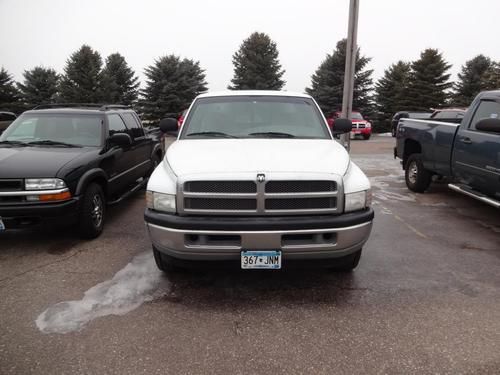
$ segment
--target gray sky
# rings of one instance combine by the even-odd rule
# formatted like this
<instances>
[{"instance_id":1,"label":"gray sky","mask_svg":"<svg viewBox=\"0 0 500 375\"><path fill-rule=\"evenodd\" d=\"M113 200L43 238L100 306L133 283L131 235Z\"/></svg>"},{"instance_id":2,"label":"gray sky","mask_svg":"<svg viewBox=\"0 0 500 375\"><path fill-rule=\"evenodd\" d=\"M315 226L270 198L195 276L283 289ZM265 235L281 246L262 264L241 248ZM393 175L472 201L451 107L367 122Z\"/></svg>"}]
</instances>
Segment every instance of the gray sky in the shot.
<instances>
[{"instance_id":1,"label":"gray sky","mask_svg":"<svg viewBox=\"0 0 500 375\"><path fill-rule=\"evenodd\" d=\"M160 56L172 53L197 60L206 71L210 91L225 89L233 74L231 58L245 37L254 31L266 32L277 43L281 62L285 70L286 90L301 91L310 84L310 77L327 53L331 53L337 41L346 35L349 0L253 0L249 1L229 0L100 0L0 0L0 64L18 80L22 79L22 71L38 65L52 67L61 72L69 55L85 43L99 51L104 58L114 52L120 52L143 81L143 69ZM430 47L439 48L453 67L454 76L465 61L480 53L500 61L500 47L498 26L500 13L500 0L361 0L358 42L364 54L373 58L370 67L375 70L375 77L379 77L388 66L399 59L412 60L417 58L421 50Z\"/></svg>"}]
</instances>

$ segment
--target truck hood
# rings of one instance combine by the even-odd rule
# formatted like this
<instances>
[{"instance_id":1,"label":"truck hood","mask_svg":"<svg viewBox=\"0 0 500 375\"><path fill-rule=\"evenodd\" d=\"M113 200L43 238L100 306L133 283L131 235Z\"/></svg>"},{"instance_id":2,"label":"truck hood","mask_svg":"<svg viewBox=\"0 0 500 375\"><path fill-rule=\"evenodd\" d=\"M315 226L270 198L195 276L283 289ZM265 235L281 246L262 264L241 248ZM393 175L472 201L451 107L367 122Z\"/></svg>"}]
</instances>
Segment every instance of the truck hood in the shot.
<instances>
[{"instance_id":1,"label":"truck hood","mask_svg":"<svg viewBox=\"0 0 500 375\"><path fill-rule=\"evenodd\" d=\"M31 178L56 177L58 171L66 164L83 153L87 149L83 148L60 148L38 147L0 147L0 178Z\"/></svg>"},{"instance_id":2,"label":"truck hood","mask_svg":"<svg viewBox=\"0 0 500 375\"><path fill-rule=\"evenodd\" d=\"M264 172L320 173L344 175L349 165L349 156L347 152L340 144L333 140L257 139L200 139L198 140L182 140L174 142L167 150L166 158L174 173L178 176L201 173L206 174L213 173Z\"/></svg>"}]
</instances>

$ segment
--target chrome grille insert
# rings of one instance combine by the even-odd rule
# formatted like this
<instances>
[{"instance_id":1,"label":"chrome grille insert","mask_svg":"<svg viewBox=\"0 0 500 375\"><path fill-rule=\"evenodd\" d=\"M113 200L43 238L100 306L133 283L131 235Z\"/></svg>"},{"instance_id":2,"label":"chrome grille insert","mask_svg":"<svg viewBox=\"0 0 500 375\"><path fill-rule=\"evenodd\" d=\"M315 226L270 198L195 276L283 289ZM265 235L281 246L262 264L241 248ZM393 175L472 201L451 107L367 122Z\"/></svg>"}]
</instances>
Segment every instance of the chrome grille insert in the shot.
<instances>
[{"instance_id":1,"label":"chrome grille insert","mask_svg":"<svg viewBox=\"0 0 500 375\"><path fill-rule=\"evenodd\" d=\"M228 175L223 173L213 176L193 175L180 177L177 186L177 210L180 215L262 216L271 215L292 215L337 214L341 213L343 209L343 194L342 177L338 175L313 173L306 173L307 179L297 179L297 174L289 172L269 173L265 174L243 173L232 175L233 180L227 179ZM264 176L264 180L258 182L258 175Z\"/></svg>"}]
</instances>

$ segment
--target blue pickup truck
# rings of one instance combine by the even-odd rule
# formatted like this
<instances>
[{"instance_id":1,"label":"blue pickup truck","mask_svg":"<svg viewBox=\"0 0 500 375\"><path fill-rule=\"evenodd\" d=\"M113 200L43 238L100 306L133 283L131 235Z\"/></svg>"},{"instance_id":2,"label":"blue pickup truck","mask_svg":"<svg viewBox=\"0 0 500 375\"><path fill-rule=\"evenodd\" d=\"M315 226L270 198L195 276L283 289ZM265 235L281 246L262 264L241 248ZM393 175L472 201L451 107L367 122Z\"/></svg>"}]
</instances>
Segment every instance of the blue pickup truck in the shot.
<instances>
[{"instance_id":1,"label":"blue pickup truck","mask_svg":"<svg viewBox=\"0 0 500 375\"><path fill-rule=\"evenodd\" d=\"M500 90L483 92L478 95L469 108L460 124L426 120L402 119L398 127L396 137L397 145L394 150L395 157L399 157L402 161L407 186L410 190L421 193L428 189L434 176L447 177L453 182L448 185L452 190L472 197L500 209Z\"/></svg>"}]
</instances>

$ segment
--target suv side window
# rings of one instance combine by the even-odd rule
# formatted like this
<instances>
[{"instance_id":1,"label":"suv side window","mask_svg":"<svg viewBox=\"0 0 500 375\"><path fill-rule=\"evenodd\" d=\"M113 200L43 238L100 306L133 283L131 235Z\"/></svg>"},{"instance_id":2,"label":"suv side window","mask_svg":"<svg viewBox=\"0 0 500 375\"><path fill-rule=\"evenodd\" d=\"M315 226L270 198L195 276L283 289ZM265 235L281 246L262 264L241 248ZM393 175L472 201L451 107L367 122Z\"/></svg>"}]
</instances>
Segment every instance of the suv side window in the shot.
<instances>
[{"instance_id":1,"label":"suv side window","mask_svg":"<svg viewBox=\"0 0 500 375\"><path fill-rule=\"evenodd\" d=\"M136 139L144 136L144 132L142 126L140 125L135 117L132 113L123 113L121 115L130 131L133 138Z\"/></svg>"},{"instance_id":2,"label":"suv side window","mask_svg":"<svg viewBox=\"0 0 500 375\"><path fill-rule=\"evenodd\" d=\"M128 130L123 121L117 114L112 114L108 116L109 131L109 135L112 135L116 133L128 133Z\"/></svg>"},{"instance_id":3,"label":"suv side window","mask_svg":"<svg viewBox=\"0 0 500 375\"><path fill-rule=\"evenodd\" d=\"M476 125L480 120L488 118L496 118L500 119L500 103L493 101L489 101L485 100L481 101L475 112L470 124L469 129L472 130L476 130Z\"/></svg>"}]
</instances>

